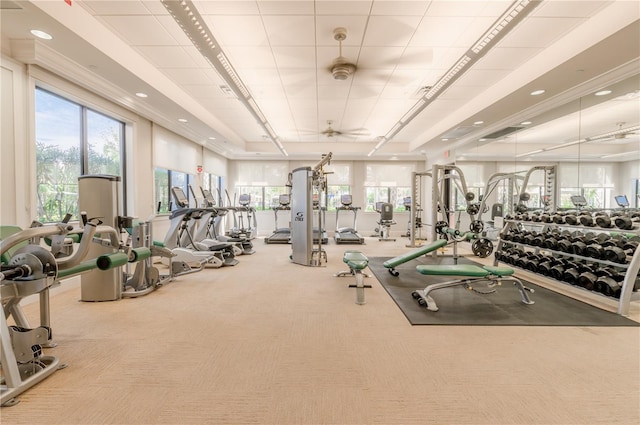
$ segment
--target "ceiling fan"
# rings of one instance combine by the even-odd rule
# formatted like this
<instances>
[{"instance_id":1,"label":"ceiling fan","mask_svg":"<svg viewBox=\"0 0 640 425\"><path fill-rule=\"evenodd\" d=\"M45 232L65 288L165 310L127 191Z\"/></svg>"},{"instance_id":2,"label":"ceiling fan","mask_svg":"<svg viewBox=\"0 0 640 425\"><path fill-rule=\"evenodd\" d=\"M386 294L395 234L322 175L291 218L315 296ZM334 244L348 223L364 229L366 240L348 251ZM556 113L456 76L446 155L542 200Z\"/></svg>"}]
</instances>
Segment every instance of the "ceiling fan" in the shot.
<instances>
[{"instance_id":1,"label":"ceiling fan","mask_svg":"<svg viewBox=\"0 0 640 425\"><path fill-rule=\"evenodd\" d=\"M339 42L339 56L333 60L330 70L334 79L339 80L345 80L356 71L356 65L349 62L342 54L342 42L346 39L347 35L347 31L344 27L339 27L334 29L334 39Z\"/></svg>"},{"instance_id":2,"label":"ceiling fan","mask_svg":"<svg viewBox=\"0 0 640 425\"><path fill-rule=\"evenodd\" d=\"M329 138L340 136L350 136L354 137L363 136L369 136L372 134L364 129L344 131L337 130L332 127L334 121L330 120L326 120L328 127L319 133Z\"/></svg>"},{"instance_id":3,"label":"ceiling fan","mask_svg":"<svg viewBox=\"0 0 640 425\"><path fill-rule=\"evenodd\" d=\"M624 122L619 122L615 124L617 124L619 128L617 130L587 139L590 141L600 141L617 140L621 140L625 139L630 135L636 135L640 134L640 126L635 126L623 128Z\"/></svg>"}]
</instances>

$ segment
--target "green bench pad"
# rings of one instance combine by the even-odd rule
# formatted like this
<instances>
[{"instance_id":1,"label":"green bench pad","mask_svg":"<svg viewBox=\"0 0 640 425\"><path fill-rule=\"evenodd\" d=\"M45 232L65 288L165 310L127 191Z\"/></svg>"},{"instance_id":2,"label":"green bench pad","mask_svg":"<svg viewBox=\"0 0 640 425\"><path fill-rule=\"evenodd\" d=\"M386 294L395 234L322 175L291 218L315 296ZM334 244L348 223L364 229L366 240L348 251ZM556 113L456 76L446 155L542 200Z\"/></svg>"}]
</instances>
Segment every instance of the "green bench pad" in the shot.
<instances>
[{"instance_id":1,"label":"green bench pad","mask_svg":"<svg viewBox=\"0 0 640 425\"><path fill-rule=\"evenodd\" d=\"M351 251L345 251L343 258L343 262L347 264L351 269L358 270L362 270L368 266L368 259L362 252L350 250Z\"/></svg>"},{"instance_id":2,"label":"green bench pad","mask_svg":"<svg viewBox=\"0 0 640 425\"><path fill-rule=\"evenodd\" d=\"M399 265L412 260L416 258L429 253L435 250L445 246L449 242L445 239L440 239L429 244L415 250L388 260L383 263L385 268L394 268Z\"/></svg>"},{"instance_id":3,"label":"green bench pad","mask_svg":"<svg viewBox=\"0 0 640 425\"><path fill-rule=\"evenodd\" d=\"M454 276L477 277L485 277L489 275L506 276L514 273L513 269L506 267L485 266L481 267L474 265L422 265L416 266L416 270L423 275L441 275Z\"/></svg>"}]
</instances>

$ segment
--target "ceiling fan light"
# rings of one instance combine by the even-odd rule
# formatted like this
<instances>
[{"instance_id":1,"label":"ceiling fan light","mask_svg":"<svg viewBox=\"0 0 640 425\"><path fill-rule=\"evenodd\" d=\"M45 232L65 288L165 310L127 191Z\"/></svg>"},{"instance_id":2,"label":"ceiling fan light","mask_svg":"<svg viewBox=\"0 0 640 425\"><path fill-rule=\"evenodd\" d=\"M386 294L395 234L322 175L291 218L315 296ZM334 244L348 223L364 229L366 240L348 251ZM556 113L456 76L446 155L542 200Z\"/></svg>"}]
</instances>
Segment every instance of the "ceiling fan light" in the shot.
<instances>
[{"instance_id":1,"label":"ceiling fan light","mask_svg":"<svg viewBox=\"0 0 640 425\"><path fill-rule=\"evenodd\" d=\"M332 75L334 79L339 80L346 80L355 70L355 66L348 63L338 62L333 65L331 69Z\"/></svg>"}]
</instances>

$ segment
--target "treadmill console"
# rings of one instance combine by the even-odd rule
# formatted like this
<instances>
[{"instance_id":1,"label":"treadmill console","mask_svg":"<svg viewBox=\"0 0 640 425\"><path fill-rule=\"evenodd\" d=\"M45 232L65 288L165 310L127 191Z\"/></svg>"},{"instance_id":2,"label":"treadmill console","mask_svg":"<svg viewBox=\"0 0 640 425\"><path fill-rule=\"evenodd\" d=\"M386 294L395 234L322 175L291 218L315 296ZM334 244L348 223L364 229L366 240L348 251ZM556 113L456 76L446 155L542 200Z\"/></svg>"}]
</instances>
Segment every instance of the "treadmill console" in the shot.
<instances>
[{"instance_id":1,"label":"treadmill console","mask_svg":"<svg viewBox=\"0 0 640 425\"><path fill-rule=\"evenodd\" d=\"M279 206L281 207L285 207L289 206L290 202L290 195L288 194L282 194L280 195L279 196Z\"/></svg>"},{"instance_id":2,"label":"treadmill console","mask_svg":"<svg viewBox=\"0 0 640 425\"><path fill-rule=\"evenodd\" d=\"M617 195L619 196L615 196L615 200L619 207L620 207L624 208L629 207L629 203L628 199L626 195Z\"/></svg>"},{"instance_id":3,"label":"treadmill console","mask_svg":"<svg viewBox=\"0 0 640 425\"><path fill-rule=\"evenodd\" d=\"M584 196L580 195L575 195L570 197L571 201L574 205L574 206L579 208L587 205L587 202Z\"/></svg>"},{"instance_id":4,"label":"treadmill console","mask_svg":"<svg viewBox=\"0 0 640 425\"><path fill-rule=\"evenodd\" d=\"M241 206L249 206L249 205L251 201L251 195L249 194L242 194L240 195L239 196L238 201Z\"/></svg>"},{"instance_id":5,"label":"treadmill console","mask_svg":"<svg viewBox=\"0 0 640 425\"><path fill-rule=\"evenodd\" d=\"M201 191L204 198L207 206L212 207L216 205L215 199L211 193L210 190L201 188Z\"/></svg>"},{"instance_id":6,"label":"treadmill console","mask_svg":"<svg viewBox=\"0 0 640 425\"><path fill-rule=\"evenodd\" d=\"M181 187L176 187L171 188L172 193L177 205L182 208L188 207L189 203L188 199L184 191Z\"/></svg>"},{"instance_id":7,"label":"treadmill console","mask_svg":"<svg viewBox=\"0 0 640 425\"><path fill-rule=\"evenodd\" d=\"M341 204L344 206L350 206L352 203L352 195L348 194L344 194L346 195L341 195Z\"/></svg>"}]
</instances>

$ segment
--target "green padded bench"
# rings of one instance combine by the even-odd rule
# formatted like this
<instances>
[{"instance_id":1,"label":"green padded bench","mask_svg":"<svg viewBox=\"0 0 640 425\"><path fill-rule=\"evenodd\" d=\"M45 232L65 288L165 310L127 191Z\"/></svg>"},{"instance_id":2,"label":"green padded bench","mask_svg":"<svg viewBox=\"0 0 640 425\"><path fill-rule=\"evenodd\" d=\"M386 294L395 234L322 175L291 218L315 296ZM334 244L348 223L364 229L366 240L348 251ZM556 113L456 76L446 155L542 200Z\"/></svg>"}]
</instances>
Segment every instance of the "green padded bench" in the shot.
<instances>
[{"instance_id":1,"label":"green padded bench","mask_svg":"<svg viewBox=\"0 0 640 425\"><path fill-rule=\"evenodd\" d=\"M457 276L457 279L445 282L434 283L427 286L421 290L417 290L412 293L412 297L417 300L420 305L425 307L431 311L438 311L437 305L430 293L436 290L456 286L463 285L468 289L481 294L487 294L495 292L495 286L499 286L504 281L511 281L520 292L522 303L529 305L535 303L528 298L527 291L533 293L534 290L523 285L521 281L514 276L514 270L508 267L486 266L482 266L466 264L460 265L420 265L415 268L420 274L430 276ZM491 290L487 292L482 292L474 289L475 283L486 283Z\"/></svg>"},{"instance_id":2,"label":"green padded bench","mask_svg":"<svg viewBox=\"0 0 640 425\"><path fill-rule=\"evenodd\" d=\"M388 269L389 273L394 276L398 276L399 272L395 270L395 267L405 263L421 256L432 252L447 245L448 241L445 239L439 239L429 244L407 253L388 260L383 263L383 266Z\"/></svg>"},{"instance_id":3,"label":"green padded bench","mask_svg":"<svg viewBox=\"0 0 640 425\"><path fill-rule=\"evenodd\" d=\"M360 305L365 304L364 293L364 288L371 288L371 285L365 285L363 279L365 277L370 277L362 271L368 266L368 259L362 252L354 250L347 250L343 256L343 262L348 265L349 269L348 271L342 271L334 275L339 277L348 276L355 276L356 284L350 284L349 287L356 287L356 303Z\"/></svg>"}]
</instances>

